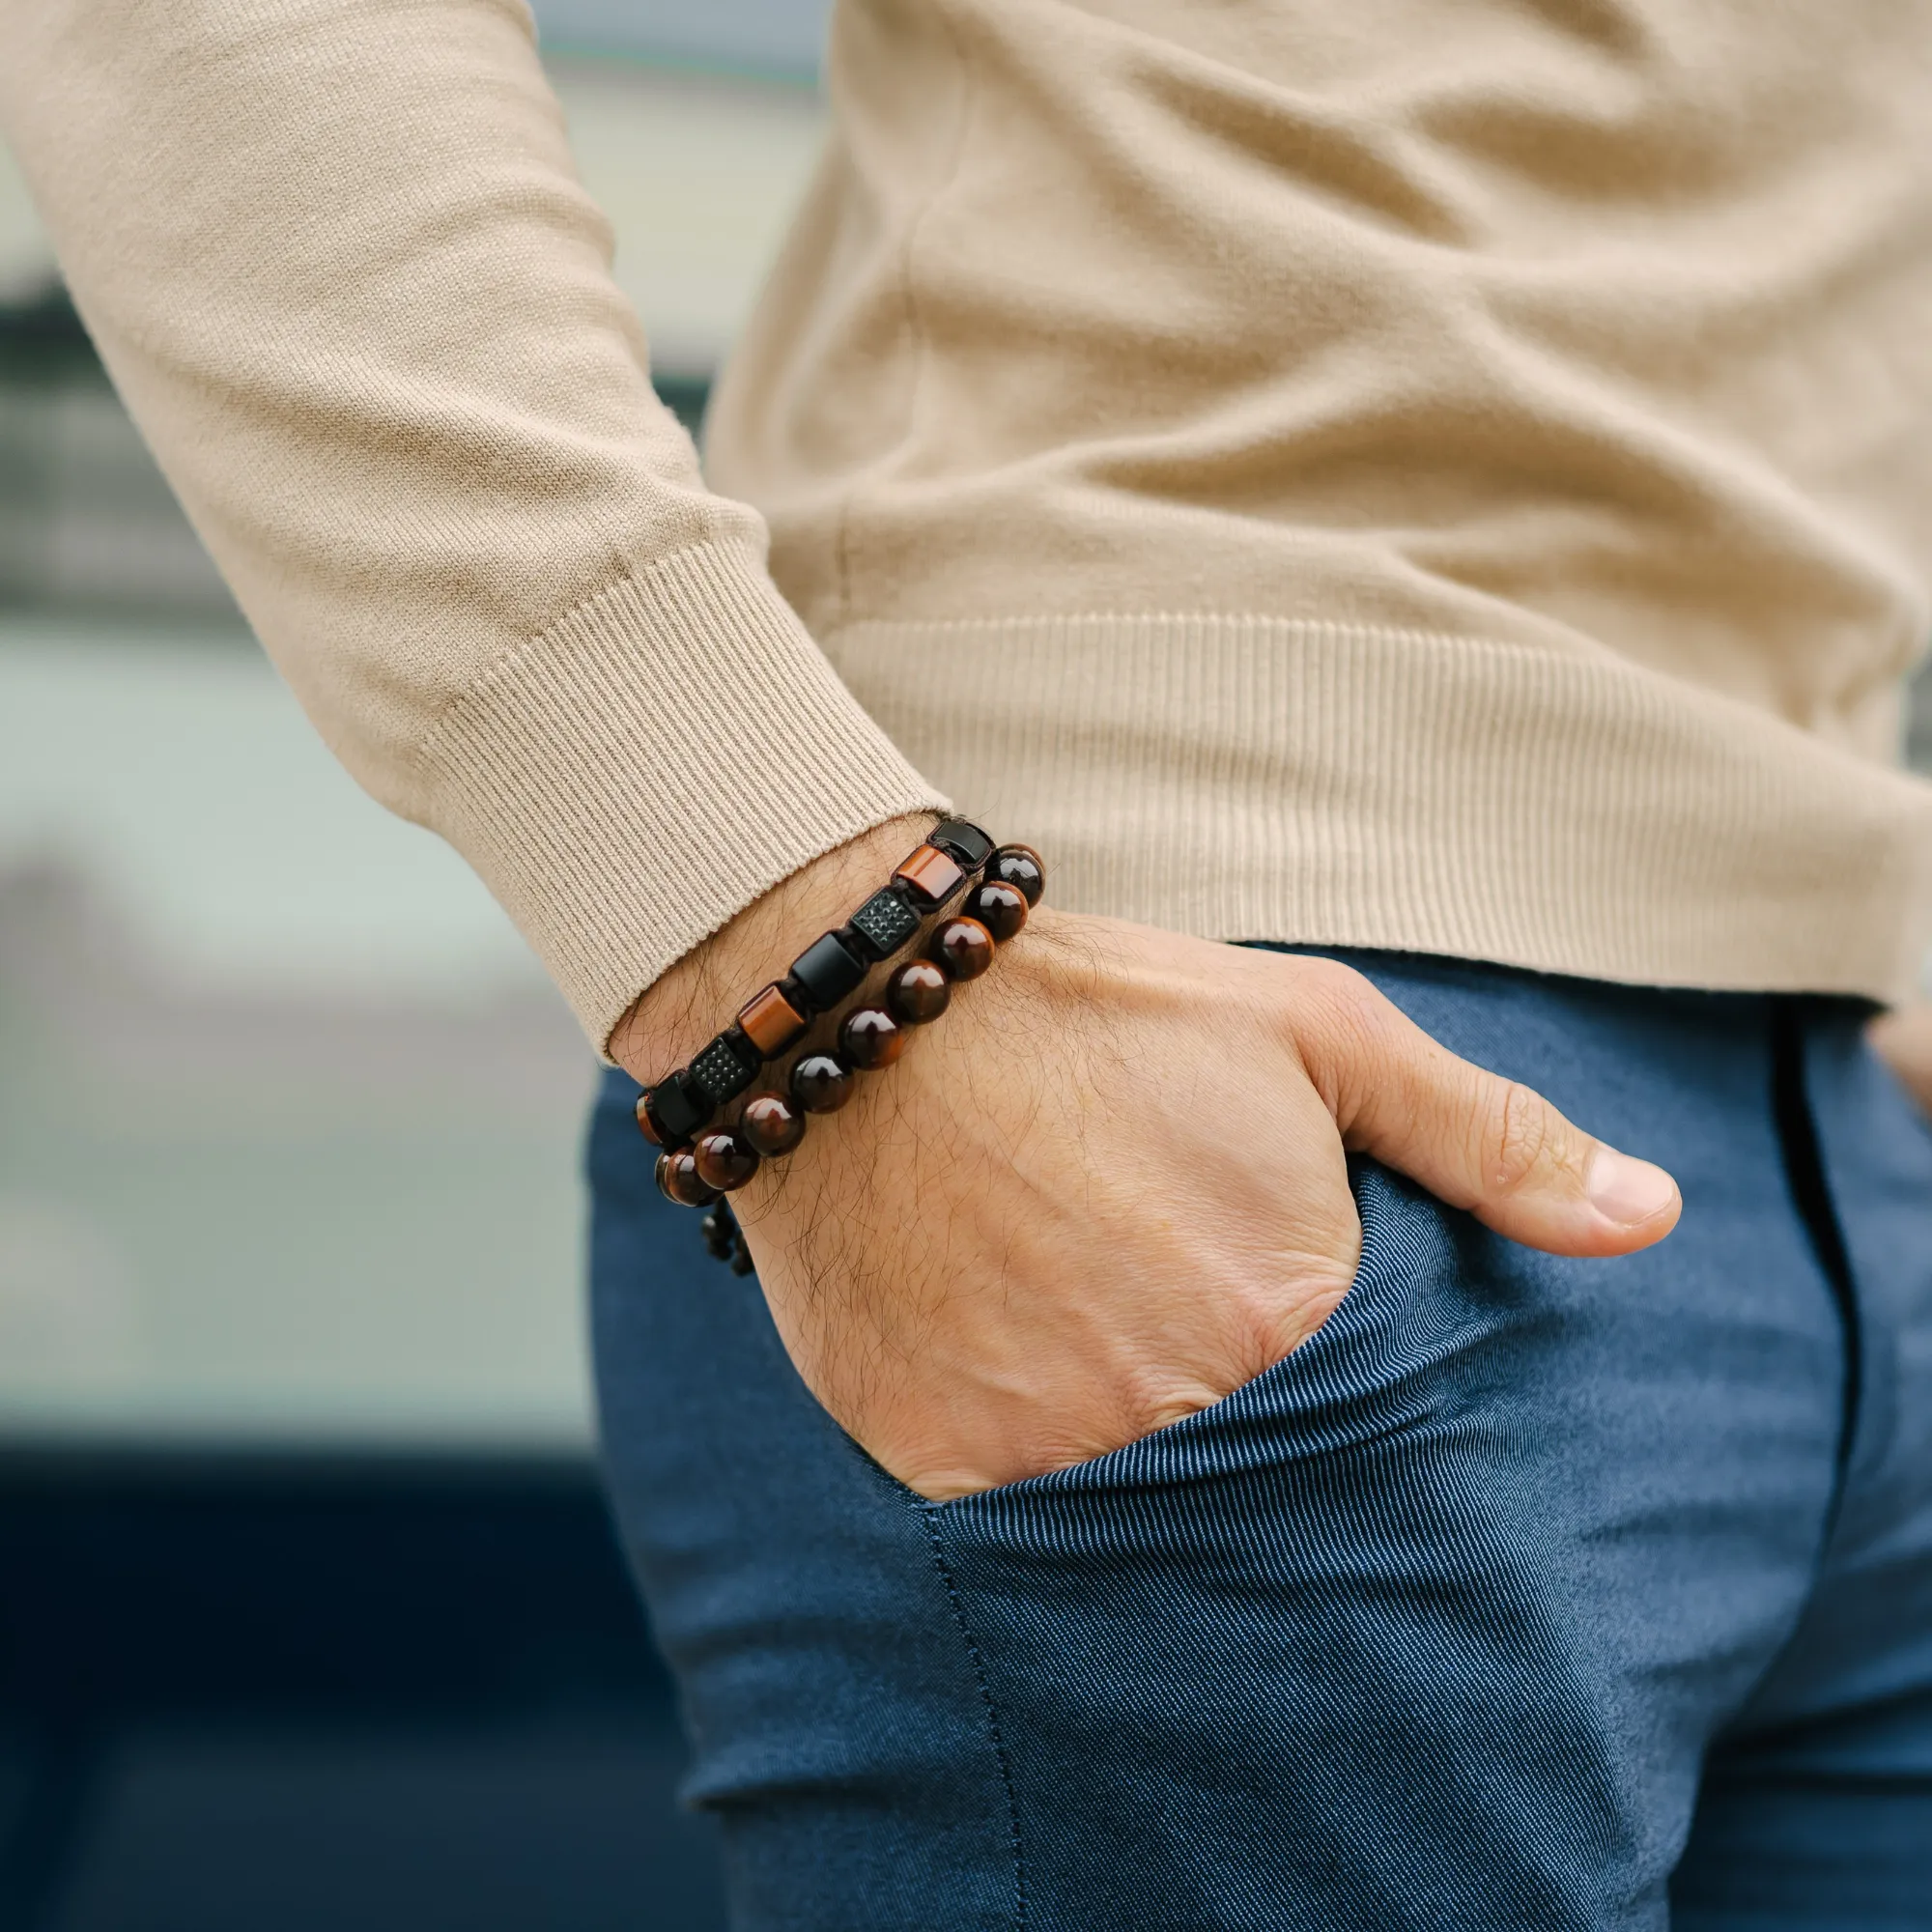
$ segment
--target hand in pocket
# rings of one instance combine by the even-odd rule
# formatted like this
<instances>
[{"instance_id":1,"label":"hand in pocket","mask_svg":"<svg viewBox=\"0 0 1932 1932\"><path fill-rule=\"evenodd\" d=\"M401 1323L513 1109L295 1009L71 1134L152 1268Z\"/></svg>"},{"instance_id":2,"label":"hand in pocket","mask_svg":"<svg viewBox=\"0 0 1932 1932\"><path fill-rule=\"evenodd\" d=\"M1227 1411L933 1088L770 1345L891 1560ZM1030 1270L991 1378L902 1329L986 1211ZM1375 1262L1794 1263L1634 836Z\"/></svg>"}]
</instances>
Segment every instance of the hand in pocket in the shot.
<instances>
[{"instance_id":1,"label":"hand in pocket","mask_svg":"<svg viewBox=\"0 0 1932 1932\"><path fill-rule=\"evenodd\" d=\"M1225 1397L1311 1336L1350 1287L1362 1238L1345 1167L1348 1151L1368 1152L1508 1236L1560 1254L1607 1257L1650 1245L1673 1227L1681 1203L1667 1175L1598 1144L1530 1090L1485 1073L1438 1047L1356 973L1336 963L1219 945L1042 907L986 976L960 989L944 1020L916 1034L893 1070L865 1079L853 1103L734 1198L778 1327L802 1376L830 1411L885 1467L926 1497L957 1496L1100 1456ZM708 979L750 986L781 948L767 931Z\"/></svg>"}]
</instances>

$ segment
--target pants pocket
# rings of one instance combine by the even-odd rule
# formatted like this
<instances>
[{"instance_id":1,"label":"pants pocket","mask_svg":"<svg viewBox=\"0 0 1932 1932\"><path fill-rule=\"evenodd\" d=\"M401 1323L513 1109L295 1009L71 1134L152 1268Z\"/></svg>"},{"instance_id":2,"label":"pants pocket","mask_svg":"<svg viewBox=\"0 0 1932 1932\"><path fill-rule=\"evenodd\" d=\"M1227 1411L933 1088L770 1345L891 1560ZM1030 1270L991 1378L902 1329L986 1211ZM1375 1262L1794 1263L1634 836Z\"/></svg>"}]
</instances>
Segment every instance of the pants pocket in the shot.
<instances>
[{"instance_id":1,"label":"pants pocket","mask_svg":"<svg viewBox=\"0 0 1932 1932\"><path fill-rule=\"evenodd\" d=\"M1104 1456L1034 1478L954 1499L940 1508L956 1513L995 1511L1009 1501L1026 1506L1059 1495L1198 1481L1286 1462L1423 1425L1441 1399L1445 1380L1436 1372L1449 1357L1479 1340L1485 1324L1461 1287L1468 1274L1458 1242L1466 1218L1444 1208L1412 1183L1369 1160L1351 1163L1351 1182L1363 1227L1363 1254L1350 1288L1323 1324L1294 1351L1214 1404Z\"/></svg>"}]
</instances>

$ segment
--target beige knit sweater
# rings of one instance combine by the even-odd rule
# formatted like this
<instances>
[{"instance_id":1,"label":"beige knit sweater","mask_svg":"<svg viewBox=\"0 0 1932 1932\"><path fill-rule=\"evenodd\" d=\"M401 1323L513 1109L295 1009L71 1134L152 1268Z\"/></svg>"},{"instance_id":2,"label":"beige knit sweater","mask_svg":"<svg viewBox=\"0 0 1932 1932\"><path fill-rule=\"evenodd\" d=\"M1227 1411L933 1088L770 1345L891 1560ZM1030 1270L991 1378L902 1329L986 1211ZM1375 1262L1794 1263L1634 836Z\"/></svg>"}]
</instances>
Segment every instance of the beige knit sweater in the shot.
<instances>
[{"instance_id":1,"label":"beige knit sweater","mask_svg":"<svg viewBox=\"0 0 1932 1932\"><path fill-rule=\"evenodd\" d=\"M12 0L0 55L0 106L107 363L257 630L329 741L372 792L452 839L509 907L598 1040L642 985L772 882L860 829L942 797L1051 853L1060 899L1210 934L1413 948L1633 981L1898 993L1917 970L1932 891L1932 793L1893 770L1898 682L1926 631L1932 543L1932 0L842 0L830 67L837 130L804 217L716 407L710 494L686 439L660 406L517 0Z\"/></svg>"}]
</instances>

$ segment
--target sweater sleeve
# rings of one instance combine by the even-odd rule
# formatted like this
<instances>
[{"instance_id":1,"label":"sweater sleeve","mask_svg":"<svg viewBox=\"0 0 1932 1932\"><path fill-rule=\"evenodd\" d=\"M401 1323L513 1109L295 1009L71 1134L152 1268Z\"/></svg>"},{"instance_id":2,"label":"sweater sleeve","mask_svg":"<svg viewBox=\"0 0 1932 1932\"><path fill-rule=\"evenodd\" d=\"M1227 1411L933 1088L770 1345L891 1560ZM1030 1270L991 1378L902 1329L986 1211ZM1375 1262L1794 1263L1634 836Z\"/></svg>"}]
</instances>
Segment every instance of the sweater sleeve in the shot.
<instances>
[{"instance_id":1,"label":"sweater sleeve","mask_svg":"<svg viewBox=\"0 0 1932 1932\"><path fill-rule=\"evenodd\" d=\"M705 491L689 438L652 394L641 329L610 275L610 230L580 185L520 0L38 0L8 10L0 114L54 239L72 295L115 382L255 630L329 745L377 799L445 837L480 873L537 952L599 1046L632 999L676 958L792 869L887 818L943 802L849 696L765 572L765 528L753 511Z\"/></svg>"}]
</instances>

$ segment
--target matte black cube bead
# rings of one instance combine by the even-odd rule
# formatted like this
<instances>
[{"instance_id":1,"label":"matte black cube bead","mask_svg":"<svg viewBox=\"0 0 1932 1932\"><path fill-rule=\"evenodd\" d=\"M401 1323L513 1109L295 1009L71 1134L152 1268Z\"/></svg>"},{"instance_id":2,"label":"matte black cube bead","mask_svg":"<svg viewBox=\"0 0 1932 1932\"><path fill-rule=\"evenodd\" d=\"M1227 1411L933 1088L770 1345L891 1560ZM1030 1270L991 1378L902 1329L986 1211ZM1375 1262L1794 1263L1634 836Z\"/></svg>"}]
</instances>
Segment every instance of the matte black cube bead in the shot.
<instances>
[{"instance_id":1,"label":"matte black cube bead","mask_svg":"<svg viewBox=\"0 0 1932 1932\"><path fill-rule=\"evenodd\" d=\"M919 930L921 919L901 894L889 887L874 894L853 915L846 928L860 939L876 961L886 959L905 946Z\"/></svg>"},{"instance_id":2,"label":"matte black cube bead","mask_svg":"<svg viewBox=\"0 0 1932 1932\"><path fill-rule=\"evenodd\" d=\"M647 1095L653 1117L666 1138L664 1144L668 1147L687 1141L710 1120L715 1109L686 1071L681 1069L657 1084Z\"/></svg>"},{"instance_id":3,"label":"matte black cube bead","mask_svg":"<svg viewBox=\"0 0 1932 1932\"><path fill-rule=\"evenodd\" d=\"M950 819L940 822L927 836L927 842L946 850L968 871L976 870L984 863L994 849L991 838L980 828L966 821Z\"/></svg>"},{"instance_id":4,"label":"matte black cube bead","mask_svg":"<svg viewBox=\"0 0 1932 1932\"><path fill-rule=\"evenodd\" d=\"M756 1050L735 1028L714 1038L692 1062L687 1073L713 1109L730 1100L752 1084L762 1061Z\"/></svg>"},{"instance_id":5,"label":"matte black cube bead","mask_svg":"<svg viewBox=\"0 0 1932 1932\"><path fill-rule=\"evenodd\" d=\"M856 989L865 978L867 964L843 944L837 933L827 932L792 963L789 976L796 980L816 1012L830 1010Z\"/></svg>"}]
</instances>

